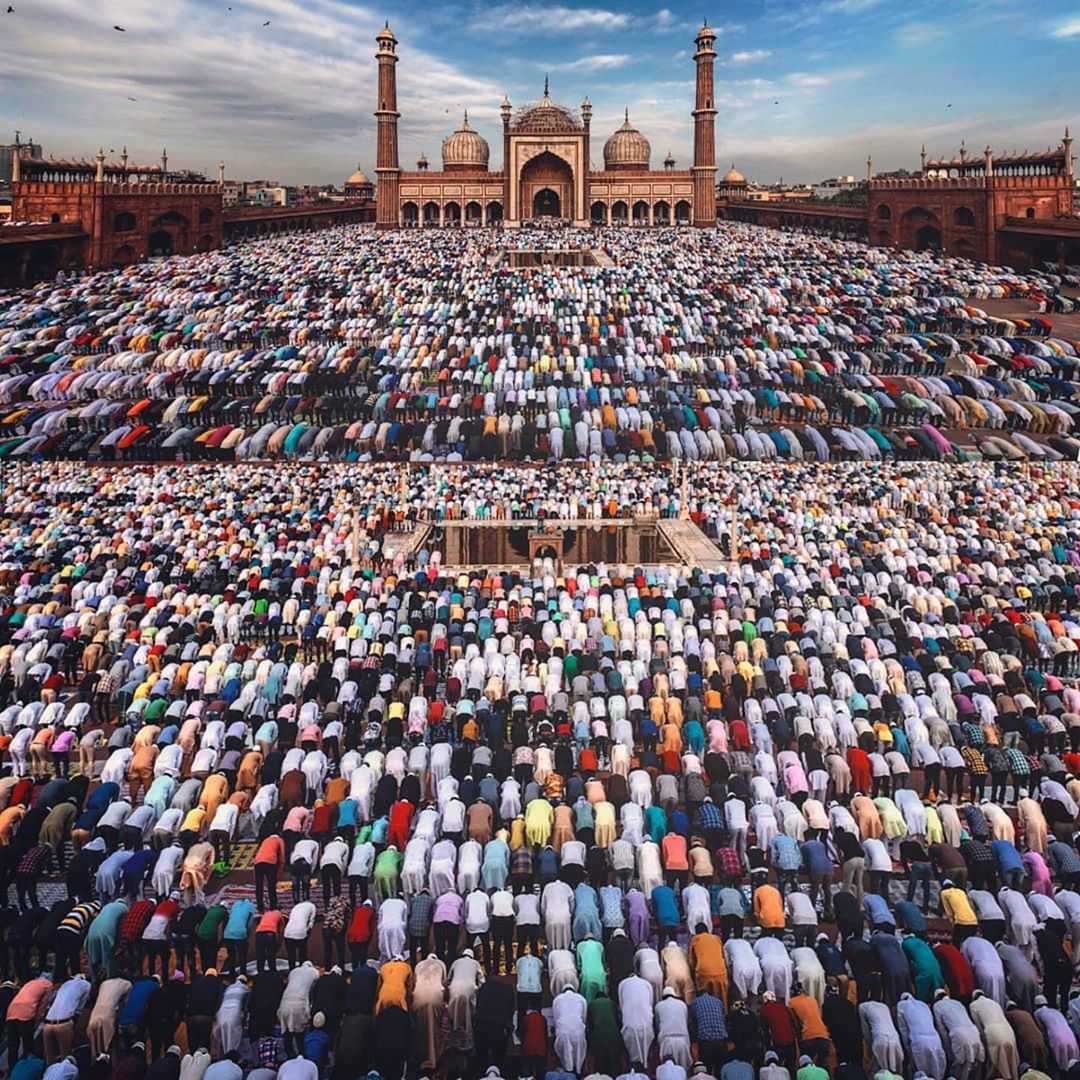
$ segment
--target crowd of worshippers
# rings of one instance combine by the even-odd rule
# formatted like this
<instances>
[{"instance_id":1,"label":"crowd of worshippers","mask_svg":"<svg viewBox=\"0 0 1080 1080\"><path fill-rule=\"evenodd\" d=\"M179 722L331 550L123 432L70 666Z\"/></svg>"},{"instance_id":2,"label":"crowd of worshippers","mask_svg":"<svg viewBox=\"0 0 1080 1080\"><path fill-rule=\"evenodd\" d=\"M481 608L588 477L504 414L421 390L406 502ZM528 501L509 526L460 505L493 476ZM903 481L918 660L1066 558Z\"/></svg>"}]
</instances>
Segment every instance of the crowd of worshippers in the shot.
<instances>
[{"instance_id":1,"label":"crowd of worshippers","mask_svg":"<svg viewBox=\"0 0 1080 1080\"><path fill-rule=\"evenodd\" d=\"M361 460L654 460L955 458L971 449L996 458L1075 460L1080 443L1072 434L1080 407L1076 344L1052 320L1077 282L1042 269L1023 274L927 252L896 251L819 236L726 222L713 230L596 230L587 241L603 255L603 265L515 267L512 247L585 243L584 238L522 237L489 230L377 233L354 226L268 240L35 286L0 296L0 457L126 460L309 458ZM1006 319L987 315L979 301L1007 298L1031 317Z\"/></svg>"},{"instance_id":2,"label":"crowd of worshippers","mask_svg":"<svg viewBox=\"0 0 1080 1080\"><path fill-rule=\"evenodd\" d=\"M738 568L555 566L550 560L513 572L445 573L436 550L408 564L382 557L391 519L375 512L390 480L377 471L304 484L302 468L260 491L214 481L214 469L105 471L59 466L38 490L3 491L0 519L0 961L8 1070L17 1079L198 1080L513 1076L745 1080L1080 1078L1080 1000L1072 989L1080 945L1080 690L1060 657L1080 644L1080 508L1071 466L1016 471L988 466L884 466L768 468L738 502L745 519Z\"/></svg>"}]
</instances>

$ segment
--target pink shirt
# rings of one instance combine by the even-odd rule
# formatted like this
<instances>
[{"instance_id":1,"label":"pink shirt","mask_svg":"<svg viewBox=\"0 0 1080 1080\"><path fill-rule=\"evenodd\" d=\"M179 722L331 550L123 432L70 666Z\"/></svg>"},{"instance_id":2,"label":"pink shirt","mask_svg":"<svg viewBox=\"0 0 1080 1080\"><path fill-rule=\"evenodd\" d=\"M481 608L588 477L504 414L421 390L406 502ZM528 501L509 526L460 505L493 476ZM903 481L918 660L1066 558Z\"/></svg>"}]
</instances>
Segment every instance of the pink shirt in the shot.
<instances>
[{"instance_id":1,"label":"pink shirt","mask_svg":"<svg viewBox=\"0 0 1080 1080\"><path fill-rule=\"evenodd\" d=\"M76 739L76 732L71 729L64 729L52 742L51 749L53 753L64 753L69 752L73 749Z\"/></svg>"},{"instance_id":2,"label":"pink shirt","mask_svg":"<svg viewBox=\"0 0 1080 1080\"><path fill-rule=\"evenodd\" d=\"M310 815L310 811L306 808L302 806L295 806L288 811L283 827L283 831L287 831L306 832Z\"/></svg>"},{"instance_id":3,"label":"pink shirt","mask_svg":"<svg viewBox=\"0 0 1080 1080\"><path fill-rule=\"evenodd\" d=\"M6 1016L7 1021L31 1021L44 1017L47 1003L53 992L54 985L50 979L38 978L25 983L9 1004Z\"/></svg>"}]
</instances>

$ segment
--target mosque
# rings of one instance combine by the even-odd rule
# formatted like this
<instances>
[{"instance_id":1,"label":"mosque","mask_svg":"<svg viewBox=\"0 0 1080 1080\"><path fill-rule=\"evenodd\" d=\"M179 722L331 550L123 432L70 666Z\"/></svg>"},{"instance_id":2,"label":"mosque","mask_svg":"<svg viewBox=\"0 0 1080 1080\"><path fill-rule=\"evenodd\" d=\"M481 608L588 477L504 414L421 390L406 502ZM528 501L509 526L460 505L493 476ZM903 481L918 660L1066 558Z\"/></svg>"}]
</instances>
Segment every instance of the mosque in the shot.
<instances>
[{"instance_id":1,"label":"mosque","mask_svg":"<svg viewBox=\"0 0 1080 1080\"><path fill-rule=\"evenodd\" d=\"M442 142L442 170L430 170L423 155L412 171L399 167L396 71L398 42L388 25L377 36L378 87L376 220L377 228L502 225L513 228L535 220L561 220L574 225L633 223L643 225L683 224L710 228L716 221L715 103L713 85L716 34L706 23L695 38L694 161L690 169L679 170L669 152L661 169L653 169L651 143L631 122L628 109L622 125L603 143L603 170L594 170L591 157L591 104L587 96L576 111L553 101L547 79L540 100L515 109L505 96L501 104L503 139L501 170L491 169L489 144L469 123L467 111L460 126Z\"/></svg>"}]
</instances>

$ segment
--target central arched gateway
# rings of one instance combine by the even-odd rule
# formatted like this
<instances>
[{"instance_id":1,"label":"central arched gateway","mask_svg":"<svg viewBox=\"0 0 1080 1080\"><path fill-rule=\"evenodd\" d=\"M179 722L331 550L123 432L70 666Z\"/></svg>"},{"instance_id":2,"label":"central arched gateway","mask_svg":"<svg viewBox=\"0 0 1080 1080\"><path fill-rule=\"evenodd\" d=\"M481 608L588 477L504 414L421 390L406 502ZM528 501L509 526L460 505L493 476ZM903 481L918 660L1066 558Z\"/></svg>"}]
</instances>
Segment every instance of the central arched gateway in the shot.
<instances>
[{"instance_id":1,"label":"central arched gateway","mask_svg":"<svg viewBox=\"0 0 1080 1080\"><path fill-rule=\"evenodd\" d=\"M519 205L526 210L530 218L555 217L571 219L575 218L573 170L568 162L550 151L544 151L529 159L520 172L520 192Z\"/></svg>"},{"instance_id":2,"label":"central arched gateway","mask_svg":"<svg viewBox=\"0 0 1080 1080\"><path fill-rule=\"evenodd\" d=\"M549 187L545 187L536 192L533 201L533 218L540 218L547 217L552 218L559 218L561 205L558 193Z\"/></svg>"}]
</instances>

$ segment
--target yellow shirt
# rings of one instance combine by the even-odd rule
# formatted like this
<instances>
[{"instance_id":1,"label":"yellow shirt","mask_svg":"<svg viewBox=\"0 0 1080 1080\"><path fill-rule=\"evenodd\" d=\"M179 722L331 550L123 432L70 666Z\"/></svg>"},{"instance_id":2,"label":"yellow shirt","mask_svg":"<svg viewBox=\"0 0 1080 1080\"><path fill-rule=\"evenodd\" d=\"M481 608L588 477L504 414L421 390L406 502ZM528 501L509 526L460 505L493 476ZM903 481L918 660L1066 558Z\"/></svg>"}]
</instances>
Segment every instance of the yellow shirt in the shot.
<instances>
[{"instance_id":1,"label":"yellow shirt","mask_svg":"<svg viewBox=\"0 0 1080 1080\"><path fill-rule=\"evenodd\" d=\"M941 891L941 903L946 916L954 925L977 925L978 920L965 891L955 886Z\"/></svg>"}]
</instances>

